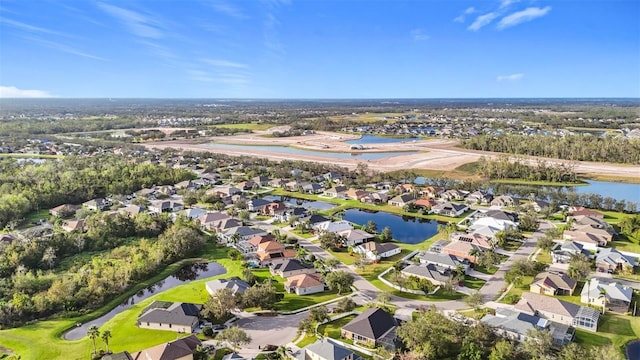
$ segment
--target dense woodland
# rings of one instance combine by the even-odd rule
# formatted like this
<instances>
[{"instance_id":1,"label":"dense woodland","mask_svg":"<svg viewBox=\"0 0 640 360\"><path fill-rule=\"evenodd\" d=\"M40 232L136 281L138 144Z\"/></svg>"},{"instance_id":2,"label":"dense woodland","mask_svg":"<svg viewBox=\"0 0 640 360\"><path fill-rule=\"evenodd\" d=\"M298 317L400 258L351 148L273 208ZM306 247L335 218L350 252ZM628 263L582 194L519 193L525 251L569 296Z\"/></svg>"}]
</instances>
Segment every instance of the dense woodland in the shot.
<instances>
[{"instance_id":1,"label":"dense woodland","mask_svg":"<svg viewBox=\"0 0 640 360\"><path fill-rule=\"evenodd\" d=\"M71 156L59 161L48 161L43 164L21 164L12 159L0 160L0 229L14 221L18 221L30 212L35 210L52 208L65 203L78 204L94 198L115 194L129 194L146 187L157 185L174 184L181 181L193 178L194 174L187 169L177 169L148 164L129 163L126 158L115 156L89 157L79 157Z\"/></svg>"},{"instance_id":2,"label":"dense woodland","mask_svg":"<svg viewBox=\"0 0 640 360\"><path fill-rule=\"evenodd\" d=\"M604 162L611 162L635 164L640 164L640 139L627 139L611 137L598 137L590 135L572 135L563 137L545 136L538 135L532 136L509 134L500 136L490 135L479 135L462 141L462 146L468 149L476 150L500 152L512 154L538 156L570 160Z\"/></svg>"},{"instance_id":3,"label":"dense woodland","mask_svg":"<svg viewBox=\"0 0 640 360\"><path fill-rule=\"evenodd\" d=\"M551 164L541 160L532 165L527 163L525 159L511 159L506 155L495 160L493 160L483 157L477 162L477 169L480 175L484 176L490 179L520 179L532 181L565 182L576 182L578 179L573 167L569 164Z\"/></svg>"}]
</instances>

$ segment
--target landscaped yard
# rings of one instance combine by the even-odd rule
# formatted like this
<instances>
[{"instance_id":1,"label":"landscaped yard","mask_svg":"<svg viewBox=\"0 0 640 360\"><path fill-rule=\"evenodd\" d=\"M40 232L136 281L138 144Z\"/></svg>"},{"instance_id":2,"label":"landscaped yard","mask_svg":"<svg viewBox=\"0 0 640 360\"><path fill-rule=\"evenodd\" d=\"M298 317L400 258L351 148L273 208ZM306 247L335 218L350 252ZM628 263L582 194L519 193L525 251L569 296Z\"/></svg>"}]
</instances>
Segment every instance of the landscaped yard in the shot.
<instances>
[{"instance_id":1,"label":"landscaped yard","mask_svg":"<svg viewBox=\"0 0 640 360\"><path fill-rule=\"evenodd\" d=\"M350 315L345 317L319 326L317 330L317 334L330 338L337 339L351 343L347 339L340 339L341 329L344 326L356 317L356 315Z\"/></svg>"},{"instance_id":2,"label":"landscaped yard","mask_svg":"<svg viewBox=\"0 0 640 360\"><path fill-rule=\"evenodd\" d=\"M514 285L510 290L506 296L499 302L503 303L507 303L507 300L511 294L511 296L516 296L520 297L521 296L523 292L525 292L529 291L529 288L532 282L534 277L532 276L524 276L522 279L521 285L517 286Z\"/></svg>"},{"instance_id":3,"label":"landscaped yard","mask_svg":"<svg viewBox=\"0 0 640 360\"><path fill-rule=\"evenodd\" d=\"M612 344L622 352L627 342L634 340L640 339L640 317L634 317L608 313L600 316L600 321L597 333L576 329L576 342L588 345L598 346L601 345Z\"/></svg>"},{"instance_id":4,"label":"landscaped yard","mask_svg":"<svg viewBox=\"0 0 640 360\"><path fill-rule=\"evenodd\" d=\"M464 282L464 286L474 290L478 290L487 282L484 280L480 279L466 275L465 274Z\"/></svg>"},{"instance_id":5,"label":"landscaped yard","mask_svg":"<svg viewBox=\"0 0 640 360\"><path fill-rule=\"evenodd\" d=\"M130 291L115 299L105 306L85 316L66 319L60 319L41 321L17 328L0 331L0 346L14 350L20 355L22 360L37 359L84 359L88 358L92 350L91 342L88 337L74 341L66 341L61 338L64 331L79 322L84 323L105 313L139 290L159 281L179 269L186 262L181 262L169 266L153 278L141 283ZM109 342L111 350L118 352L124 350L133 352L168 341L175 340L177 336L176 332L144 329L136 327L136 320L142 310L154 300L191 302L196 303L204 303L209 296L205 289L204 284L212 278L193 281L157 294L137 304L117 315L100 327L100 330L111 330L112 336ZM216 248L209 243L203 252L202 257L207 260L215 260L227 269L227 273L214 278L241 276L241 267L239 261L232 261L227 258L227 248ZM102 341L97 341L99 348L104 348Z\"/></svg>"},{"instance_id":6,"label":"landscaped yard","mask_svg":"<svg viewBox=\"0 0 640 360\"><path fill-rule=\"evenodd\" d=\"M505 242L503 249L506 251L513 252L517 250L522 244L522 242L514 240L509 240Z\"/></svg>"},{"instance_id":7,"label":"landscaped yard","mask_svg":"<svg viewBox=\"0 0 640 360\"><path fill-rule=\"evenodd\" d=\"M552 263L552 259L550 253L546 251L540 251L537 256L535 261L546 264L550 264Z\"/></svg>"},{"instance_id":8,"label":"landscaped yard","mask_svg":"<svg viewBox=\"0 0 640 360\"><path fill-rule=\"evenodd\" d=\"M498 266L494 266L486 267L475 264L473 268L474 270L485 274L492 275L496 273L499 269L499 267Z\"/></svg>"}]
</instances>

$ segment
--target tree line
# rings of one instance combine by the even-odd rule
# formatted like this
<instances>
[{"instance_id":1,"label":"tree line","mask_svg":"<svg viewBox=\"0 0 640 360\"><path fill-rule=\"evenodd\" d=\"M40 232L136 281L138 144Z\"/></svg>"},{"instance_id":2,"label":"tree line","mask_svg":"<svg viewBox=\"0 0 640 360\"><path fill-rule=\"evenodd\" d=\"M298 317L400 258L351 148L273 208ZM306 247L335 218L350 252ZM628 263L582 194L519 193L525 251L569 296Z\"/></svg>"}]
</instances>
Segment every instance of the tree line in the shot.
<instances>
[{"instance_id":1,"label":"tree line","mask_svg":"<svg viewBox=\"0 0 640 360\"><path fill-rule=\"evenodd\" d=\"M41 209L48 209L65 203L78 204L94 198L117 194L129 194L146 187L157 185L174 184L181 181L194 178L194 174L189 170L138 163L131 163L125 158L113 155L109 156L81 157L70 156L58 161L48 161L42 164L20 163L12 159L0 160L0 229L11 223L17 223L30 212Z\"/></svg>"},{"instance_id":2,"label":"tree line","mask_svg":"<svg viewBox=\"0 0 640 360\"><path fill-rule=\"evenodd\" d=\"M531 165L523 159L516 158L511 160L508 156L501 156L496 159L481 157L477 163L477 167L478 171L481 175L490 179L523 179L533 181L566 182L577 182L577 175L570 163L566 164L562 163L556 164L540 160Z\"/></svg>"},{"instance_id":3,"label":"tree line","mask_svg":"<svg viewBox=\"0 0 640 360\"><path fill-rule=\"evenodd\" d=\"M461 145L467 149L498 152L513 154L548 157L568 160L640 164L640 139L629 139L610 137L600 137L582 134L578 135L569 135L562 137L539 135L531 136L515 134L506 134L501 136L489 135L479 135L461 141Z\"/></svg>"}]
</instances>

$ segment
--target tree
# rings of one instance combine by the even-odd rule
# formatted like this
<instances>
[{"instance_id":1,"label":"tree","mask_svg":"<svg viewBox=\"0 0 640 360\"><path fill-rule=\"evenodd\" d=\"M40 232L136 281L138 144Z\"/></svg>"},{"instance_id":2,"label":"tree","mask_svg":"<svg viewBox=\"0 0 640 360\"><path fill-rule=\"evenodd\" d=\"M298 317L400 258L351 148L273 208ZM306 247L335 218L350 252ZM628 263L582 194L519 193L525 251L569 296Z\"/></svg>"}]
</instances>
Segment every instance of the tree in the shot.
<instances>
[{"instance_id":1,"label":"tree","mask_svg":"<svg viewBox=\"0 0 640 360\"><path fill-rule=\"evenodd\" d=\"M303 331L304 332L308 334L312 334L315 330L314 322L313 321L310 317L306 317L301 320L298 325L298 332L300 335Z\"/></svg>"},{"instance_id":2,"label":"tree","mask_svg":"<svg viewBox=\"0 0 640 360\"><path fill-rule=\"evenodd\" d=\"M338 259L334 258L328 258L324 261L324 265L327 269L327 270L331 271L338 267L341 263Z\"/></svg>"},{"instance_id":3,"label":"tree","mask_svg":"<svg viewBox=\"0 0 640 360\"><path fill-rule=\"evenodd\" d=\"M252 286L257 282L257 278L251 269L247 268L246 268L242 270L242 277L248 284Z\"/></svg>"},{"instance_id":4,"label":"tree","mask_svg":"<svg viewBox=\"0 0 640 360\"><path fill-rule=\"evenodd\" d=\"M348 312L353 310L356 306L356 305L353 300L349 297L344 297L338 301L335 308L334 309L335 312Z\"/></svg>"},{"instance_id":5,"label":"tree","mask_svg":"<svg viewBox=\"0 0 640 360\"><path fill-rule=\"evenodd\" d=\"M483 299L482 295L479 291L475 291L467 296L464 300L466 304L475 308L482 304L483 303Z\"/></svg>"},{"instance_id":6,"label":"tree","mask_svg":"<svg viewBox=\"0 0 640 360\"><path fill-rule=\"evenodd\" d=\"M232 289L227 288L217 289L214 294L210 296L206 303L203 306L201 312L202 316L213 323L221 323L227 320L230 316L232 310L237 308L238 304L238 300Z\"/></svg>"},{"instance_id":7,"label":"tree","mask_svg":"<svg viewBox=\"0 0 640 360\"><path fill-rule=\"evenodd\" d=\"M591 359L595 359L620 360L624 360L624 357L620 353L613 345L609 344L610 345L604 345L594 346L590 348L589 354Z\"/></svg>"},{"instance_id":8,"label":"tree","mask_svg":"<svg viewBox=\"0 0 640 360\"><path fill-rule=\"evenodd\" d=\"M372 234L376 234L377 232L377 225L373 220L369 220L365 226L364 225L363 230L367 232Z\"/></svg>"},{"instance_id":9,"label":"tree","mask_svg":"<svg viewBox=\"0 0 640 360\"><path fill-rule=\"evenodd\" d=\"M109 348L109 340L112 336L111 331L109 330L103 330L101 335L101 339L104 341L106 348L106 352L109 353L110 353Z\"/></svg>"},{"instance_id":10,"label":"tree","mask_svg":"<svg viewBox=\"0 0 640 360\"><path fill-rule=\"evenodd\" d=\"M347 292L351 287L353 285L354 279L353 275L345 271L334 271L336 272L331 272L325 275L325 282L331 290L337 290L339 295L343 293L343 292Z\"/></svg>"},{"instance_id":11,"label":"tree","mask_svg":"<svg viewBox=\"0 0 640 360\"><path fill-rule=\"evenodd\" d=\"M523 351L529 355L533 359L543 358L544 357L551 354L553 344L553 340L552 335L548 330L540 329L533 329L528 331L527 335L528 337L526 341L522 343L522 347Z\"/></svg>"},{"instance_id":12,"label":"tree","mask_svg":"<svg viewBox=\"0 0 640 360\"><path fill-rule=\"evenodd\" d=\"M330 232L326 232L325 230L319 237L319 239L321 247L325 249L334 248L338 246L339 238L339 237L336 233Z\"/></svg>"},{"instance_id":13,"label":"tree","mask_svg":"<svg viewBox=\"0 0 640 360\"><path fill-rule=\"evenodd\" d=\"M538 221L535 215L531 214L525 214L525 215L519 217L519 223L518 228L523 231L534 231L537 229L538 225Z\"/></svg>"},{"instance_id":14,"label":"tree","mask_svg":"<svg viewBox=\"0 0 640 360\"><path fill-rule=\"evenodd\" d=\"M322 305L321 306L317 306L310 309L309 312L309 318L313 321L320 323L330 320L328 308L326 306Z\"/></svg>"},{"instance_id":15,"label":"tree","mask_svg":"<svg viewBox=\"0 0 640 360\"><path fill-rule=\"evenodd\" d=\"M232 346L234 353L237 353L241 345L249 344L252 340L250 336L243 330L237 326L232 326L225 329L220 332L217 337L217 340L222 342L225 341L229 343Z\"/></svg>"},{"instance_id":16,"label":"tree","mask_svg":"<svg viewBox=\"0 0 640 360\"><path fill-rule=\"evenodd\" d=\"M583 280L590 274L591 270L591 263L589 259L583 254L575 254L571 256L569 263L569 267L567 273L570 277L574 278L579 281Z\"/></svg>"},{"instance_id":17,"label":"tree","mask_svg":"<svg viewBox=\"0 0 640 360\"><path fill-rule=\"evenodd\" d=\"M284 345L280 345L276 351L277 356L278 355L280 359L283 359L287 357L287 355L293 354L292 353L292 349Z\"/></svg>"},{"instance_id":18,"label":"tree","mask_svg":"<svg viewBox=\"0 0 640 360\"><path fill-rule=\"evenodd\" d=\"M583 360L589 358L587 350L583 347L574 342L573 342L563 347L563 348L558 356L559 360Z\"/></svg>"},{"instance_id":19,"label":"tree","mask_svg":"<svg viewBox=\"0 0 640 360\"><path fill-rule=\"evenodd\" d=\"M540 249L545 252L548 252L554 247L555 243L552 237L545 235L538 239L536 246Z\"/></svg>"},{"instance_id":20,"label":"tree","mask_svg":"<svg viewBox=\"0 0 640 360\"><path fill-rule=\"evenodd\" d=\"M516 352L515 346L510 341L506 340L499 340L495 345L489 356L489 360L516 360L517 358L515 354Z\"/></svg>"},{"instance_id":21,"label":"tree","mask_svg":"<svg viewBox=\"0 0 640 360\"><path fill-rule=\"evenodd\" d=\"M93 326L90 326L87 332L87 334L92 341L93 345L93 354L97 354L96 342L96 338L98 338L100 334L100 332L97 326L95 325L91 325Z\"/></svg>"},{"instance_id":22,"label":"tree","mask_svg":"<svg viewBox=\"0 0 640 360\"><path fill-rule=\"evenodd\" d=\"M460 325L447 318L433 307L425 311L421 311L418 316L404 322L397 328L397 335L407 348L419 354L425 359L442 359L449 358L453 355L458 352L459 344L456 344L459 338L459 333Z\"/></svg>"},{"instance_id":23,"label":"tree","mask_svg":"<svg viewBox=\"0 0 640 360\"><path fill-rule=\"evenodd\" d=\"M381 291L383 292L379 292L376 297L377 302L381 303L384 305L386 305L391 299L391 293L387 291Z\"/></svg>"},{"instance_id":24,"label":"tree","mask_svg":"<svg viewBox=\"0 0 640 360\"><path fill-rule=\"evenodd\" d=\"M390 227L387 226L382 230L381 235L381 240L384 242L389 242L393 240L393 236Z\"/></svg>"},{"instance_id":25,"label":"tree","mask_svg":"<svg viewBox=\"0 0 640 360\"><path fill-rule=\"evenodd\" d=\"M255 285L245 291L242 296L242 303L245 308L254 307L258 307L262 309L272 309L278 300L278 295L275 288L271 283L271 279L266 279L263 283Z\"/></svg>"}]
</instances>

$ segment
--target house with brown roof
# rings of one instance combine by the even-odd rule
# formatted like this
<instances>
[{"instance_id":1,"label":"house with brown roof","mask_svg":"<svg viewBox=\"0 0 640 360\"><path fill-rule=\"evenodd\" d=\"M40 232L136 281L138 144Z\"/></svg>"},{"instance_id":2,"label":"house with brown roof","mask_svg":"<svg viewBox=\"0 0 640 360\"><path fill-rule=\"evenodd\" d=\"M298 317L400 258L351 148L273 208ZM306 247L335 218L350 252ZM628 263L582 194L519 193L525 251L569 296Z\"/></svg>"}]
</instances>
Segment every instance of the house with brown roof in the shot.
<instances>
[{"instance_id":1,"label":"house with brown roof","mask_svg":"<svg viewBox=\"0 0 640 360\"><path fill-rule=\"evenodd\" d=\"M567 295L571 296L575 290L578 281L563 273L552 271L540 273L536 276L530 286L530 292L551 296L558 295Z\"/></svg>"},{"instance_id":2,"label":"house with brown roof","mask_svg":"<svg viewBox=\"0 0 640 360\"><path fill-rule=\"evenodd\" d=\"M352 188L350 188L350 189L344 192L344 194L345 198L354 200L361 201L362 198L366 197L369 193L369 192L363 190Z\"/></svg>"},{"instance_id":3,"label":"house with brown roof","mask_svg":"<svg viewBox=\"0 0 640 360\"><path fill-rule=\"evenodd\" d=\"M202 345L202 343L194 334L180 339L165 343L146 349L140 351L131 355L131 360L193 360L193 354L198 346Z\"/></svg>"},{"instance_id":4,"label":"house with brown roof","mask_svg":"<svg viewBox=\"0 0 640 360\"><path fill-rule=\"evenodd\" d=\"M284 285L285 290L290 293L294 293L298 295L304 295L317 293L325 291L325 286L318 275L314 274L299 274L288 277Z\"/></svg>"},{"instance_id":5,"label":"house with brown roof","mask_svg":"<svg viewBox=\"0 0 640 360\"><path fill-rule=\"evenodd\" d=\"M610 236L603 236L594 232L590 231L572 230L565 230L563 233L563 239L573 241L581 244L586 249L591 250L595 250L599 247L602 247L607 245L611 238ZM592 230L598 230L597 228Z\"/></svg>"},{"instance_id":6,"label":"house with brown roof","mask_svg":"<svg viewBox=\"0 0 640 360\"><path fill-rule=\"evenodd\" d=\"M216 225L220 223L220 221L232 218L228 214L215 211L217 212L210 212L198 218L198 220L203 230L216 230L217 226Z\"/></svg>"},{"instance_id":7,"label":"house with brown roof","mask_svg":"<svg viewBox=\"0 0 640 360\"><path fill-rule=\"evenodd\" d=\"M491 249L493 247L493 243L491 239L484 235L477 233L468 233L456 232L450 235L450 240L456 242L467 242L482 248L485 250Z\"/></svg>"},{"instance_id":8,"label":"house with brown roof","mask_svg":"<svg viewBox=\"0 0 640 360\"><path fill-rule=\"evenodd\" d=\"M598 211L589 209L581 206L576 207L574 206L569 208L569 215L574 217L584 215L596 218L604 219L604 214Z\"/></svg>"},{"instance_id":9,"label":"house with brown roof","mask_svg":"<svg viewBox=\"0 0 640 360\"><path fill-rule=\"evenodd\" d=\"M589 331L597 331L600 312L592 308L581 306L552 297L529 292L524 292L521 297L520 301L515 305L515 309L524 313L537 316L546 319Z\"/></svg>"},{"instance_id":10,"label":"house with brown roof","mask_svg":"<svg viewBox=\"0 0 640 360\"><path fill-rule=\"evenodd\" d=\"M72 232L76 231L83 232L85 231L85 223L84 219L77 219L73 220L67 220L62 223L61 228L66 231L68 232Z\"/></svg>"},{"instance_id":11,"label":"house with brown roof","mask_svg":"<svg viewBox=\"0 0 640 360\"><path fill-rule=\"evenodd\" d=\"M374 261L378 261L383 258L387 258L398 254L401 252L401 248L395 244L389 243L379 243L374 241L370 241L354 247L353 252L364 255L367 258Z\"/></svg>"},{"instance_id":12,"label":"house with brown roof","mask_svg":"<svg viewBox=\"0 0 640 360\"><path fill-rule=\"evenodd\" d=\"M491 206L502 207L512 207L519 204L517 200L510 196L506 195L502 195L495 197L491 202Z\"/></svg>"},{"instance_id":13,"label":"house with brown roof","mask_svg":"<svg viewBox=\"0 0 640 360\"><path fill-rule=\"evenodd\" d=\"M80 208L80 206L71 204L64 204L53 208L49 210L50 215L54 216L63 217L69 217L74 215L76 211Z\"/></svg>"},{"instance_id":14,"label":"house with brown roof","mask_svg":"<svg viewBox=\"0 0 640 360\"><path fill-rule=\"evenodd\" d=\"M341 328L341 337L353 341L355 344L362 343L370 347L393 345L395 338L395 331L398 324L396 319L390 314L384 310L379 308L369 308Z\"/></svg>"},{"instance_id":15,"label":"house with brown roof","mask_svg":"<svg viewBox=\"0 0 640 360\"><path fill-rule=\"evenodd\" d=\"M323 194L324 195L328 197L335 198L342 198L344 197L344 193L349 189L345 186L336 186L325 190Z\"/></svg>"},{"instance_id":16,"label":"house with brown roof","mask_svg":"<svg viewBox=\"0 0 640 360\"><path fill-rule=\"evenodd\" d=\"M296 255L296 251L292 249L285 249L284 245L278 242L274 241L267 241L259 244L256 251L256 255L258 259L261 266L267 266L276 264L280 264L286 261L286 260L294 258Z\"/></svg>"},{"instance_id":17,"label":"house with brown roof","mask_svg":"<svg viewBox=\"0 0 640 360\"><path fill-rule=\"evenodd\" d=\"M364 203L368 203L377 204L386 203L388 200L388 195L384 193L375 192L371 192L366 196L361 198L360 201Z\"/></svg>"},{"instance_id":18,"label":"house with brown roof","mask_svg":"<svg viewBox=\"0 0 640 360\"><path fill-rule=\"evenodd\" d=\"M461 259L465 259L472 263L477 263L478 259L478 255L487 249L479 246L470 242L458 241L453 241L442 247L441 252ZM472 255L471 254L478 252L476 253L478 254Z\"/></svg>"}]
</instances>

